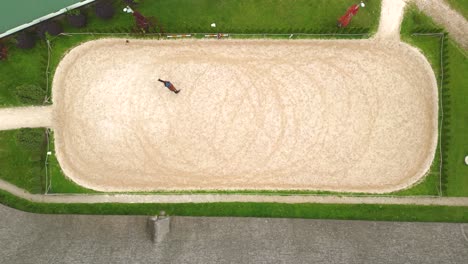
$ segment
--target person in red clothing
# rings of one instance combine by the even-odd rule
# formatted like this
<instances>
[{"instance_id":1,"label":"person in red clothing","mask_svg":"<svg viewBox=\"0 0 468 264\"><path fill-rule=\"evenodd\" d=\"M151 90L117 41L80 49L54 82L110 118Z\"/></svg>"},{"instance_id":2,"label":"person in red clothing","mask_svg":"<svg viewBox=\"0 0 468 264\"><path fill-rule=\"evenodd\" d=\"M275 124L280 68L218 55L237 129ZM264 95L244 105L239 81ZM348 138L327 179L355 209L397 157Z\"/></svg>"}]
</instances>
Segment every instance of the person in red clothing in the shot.
<instances>
[{"instance_id":1,"label":"person in red clothing","mask_svg":"<svg viewBox=\"0 0 468 264\"><path fill-rule=\"evenodd\" d=\"M168 88L171 92L172 91L177 94L181 91L179 90L177 90L173 84L169 81L165 81L160 79L157 80L161 82L165 84L163 85Z\"/></svg>"}]
</instances>

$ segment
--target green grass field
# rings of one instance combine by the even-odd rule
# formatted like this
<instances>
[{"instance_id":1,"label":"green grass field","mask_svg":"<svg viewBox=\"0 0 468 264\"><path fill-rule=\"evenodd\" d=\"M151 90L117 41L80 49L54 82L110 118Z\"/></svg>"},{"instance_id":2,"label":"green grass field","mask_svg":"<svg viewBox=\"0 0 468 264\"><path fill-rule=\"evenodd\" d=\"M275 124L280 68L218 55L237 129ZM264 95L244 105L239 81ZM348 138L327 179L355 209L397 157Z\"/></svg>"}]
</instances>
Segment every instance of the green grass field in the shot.
<instances>
[{"instance_id":1,"label":"green grass field","mask_svg":"<svg viewBox=\"0 0 468 264\"><path fill-rule=\"evenodd\" d=\"M42 193L44 189L45 175L44 169L45 147L44 129L26 129L22 130L18 130L0 131L0 178L7 181L32 193ZM25 137L21 135L27 135Z\"/></svg>"},{"instance_id":2,"label":"green grass field","mask_svg":"<svg viewBox=\"0 0 468 264\"><path fill-rule=\"evenodd\" d=\"M15 48L10 48L9 58L8 61L0 61L0 107L18 106L27 105L26 103L20 101L15 94L16 87L27 84L34 84L39 85L44 89L45 81L45 70L47 51L44 44L40 43L30 50L19 50Z\"/></svg>"},{"instance_id":3,"label":"green grass field","mask_svg":"<svg viewBox=\"0 0 468 264\"><path fill-rule=\"evenodd\" d=\"M253 1L243 0L153 0L151 1L142 1L135 9L140 11L143 15L156 18L163 27L165 33L171 33L182 32L186 33L201 32L219 32L240 33L253 32L260 33L276 31L280 32L301 31L318 29L332 31L336 29L336 21L346 10L350 6L357 2L352 0L316 0L312 1L306 0L257 0ZM380 1L372 1L354 18L350 26L369 28L371 32L376 30L380 13ZM133 25L133 16L120 11L124 6L119 4L116 16L112 19L112 23L105 24L94 16L90 16L88 29L120 27L128 27ZM217 28L213 29L209 25L215 21Z\"/></svg>"},{"instance_id":4,"label":"green grass field","mask_svg":"<svg viewBox=\"0 0 468 264\"><path fill-rule=\"evenodd\" d=\"M346 8L355 3L355 1L343 0L336 0L332 1L322 0L311 1L307 0L263 0L249 1L227 0L216 1L210 0L200 0L196 1L188 0L164 0L162 1L144 1L141 5L141 10L154 10L154 14L165 27L165 32L214 32L221 31L234 33L251 32L270 32L274 30L290 32L305 31L309 29L335 29L336 21L346 10ZM377 22L380 15L380 1L374 1L363 8L353 20L351 26L356 27L365 27L375 31L377 27ZM217 28L213 30L209 25L215 21Z\"/></svg>"},{"instance_id":5,"label":"green grass field","mask_svg":"<svg viewBox=\"0 0 468 264\"><path fill-rule=\"evenodd\" d=\"M468 57L462 53L459 47L451 40L448 45L448 53L450 64L449 75L450 73L450 83L447 90L450 111L444 116L447 122L446 129L448 132L448 138L446 138L448 146L444 157L447 163L445 167L448 178L447 191L447 196L468 196L468 166L464 164L464 158L468 153L468 113L467 109L468 103L468 84L466 74L468 71Z\"/></svg>"}]
</instances>

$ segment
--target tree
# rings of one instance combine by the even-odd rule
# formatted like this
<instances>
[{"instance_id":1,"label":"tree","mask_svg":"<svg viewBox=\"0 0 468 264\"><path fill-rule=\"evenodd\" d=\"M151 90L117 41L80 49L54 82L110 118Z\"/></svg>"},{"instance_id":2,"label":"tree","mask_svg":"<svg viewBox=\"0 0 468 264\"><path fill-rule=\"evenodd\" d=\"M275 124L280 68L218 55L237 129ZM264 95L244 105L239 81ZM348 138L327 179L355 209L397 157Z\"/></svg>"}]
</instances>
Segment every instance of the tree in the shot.
<instances>
[{"instance_id":1,"label":"tree","mask_svg":"<svg viewBox=\"0 0 468 264\"><path fill-rule=\"evenodd\" d=\"M46 22L39 25L38 28L38 34L41 38L45 38L46 34L47 33L53 36L59 35L59 34L63 32L63 28L62 27L58 22L54 21L46 21Z\"/></svg>"},{"instance_id":2,"label":"tree","mask_svg":"<svg viewBox=\"0 0 468 264\"><path fill-rule=\"evenodd\" d=\"M34 47L36 42L36 38L31 34L27 32L21 32L16 38L16 45L18 48L25 49L30 49Z\"/></svg>"},{"instance_id":3,"label":"tree","mask_svg":"<svg viewBox=\"0 0 468 264\"><path fill-rule=\"evenodd\" d=\"M66 15L68 23L72 26L76 28L81 28L86 26L87 20L86 16L81 11L77 10L72 10L66 13L68 14Z\"/></svg>"},{"instance_id":4,"label":"tree","mask_svg":"<svg viewBox=\"0 0 468 264\"><path fill-rule=\"evenodd\" d=\"M115 10L111 2L109 1L100 1L102 2L98 2L95 6L95 12L97 16L103 19L107 20L113 17L115 13Z\"/></svg>"}]
</instances>

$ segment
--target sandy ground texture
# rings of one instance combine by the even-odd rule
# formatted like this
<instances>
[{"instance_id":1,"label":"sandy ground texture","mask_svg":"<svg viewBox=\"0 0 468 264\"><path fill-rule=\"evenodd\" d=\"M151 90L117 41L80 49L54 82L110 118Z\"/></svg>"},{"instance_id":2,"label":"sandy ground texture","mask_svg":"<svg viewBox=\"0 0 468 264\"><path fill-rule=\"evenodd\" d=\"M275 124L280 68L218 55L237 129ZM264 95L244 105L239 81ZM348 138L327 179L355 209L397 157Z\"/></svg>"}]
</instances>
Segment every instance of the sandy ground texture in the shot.
<instances>
[{"instance_id":1,"label":"sandy ground texture","mask_svg":"<svg viewBox=\"0 0 468 264\"><path fill-rule=\"evenodd\" d=\"M403 17L404 13L404 9L408 0L382 0L381 15L378 30L374 38L381 40L390 41L400 41L400 27Z\"/></svg>"},{"instance_id":2,"label":"sandy ground texture","mask_svg":"<svg viewBox=\"0 0 468 264\"><path fill-rule=\"evenodd\" d=\"M27 107L5 108L0 108L0 130L5 130L22 128L29 127L52 127L52 106L45 106L43 107Z\"/></svg>"},{"instance_id":3,"label":"sandy ground texture","mask_svg":"<svg viewBox=\"0 0 468 264\"><path fill-rule=\"evenodd\" d=\"M468 49L468 21L460 14L451 8L447 2L443 0L411 0L415 2L419 9L428 15L437 23L443 26L449 32L450 36L466 50Z\"/></svg>"},{"instance_id":4,"label":"sandy ground texture","mask_svg":"<svg viewBox=\"0 0 468 264\"><path fill-rule=\"evenodd\" d=\"M84 187L105 191L131 191L205 189L308 189L342 191L383 192L405 188L424 176L433 160L437 138L437 91L434 74L425 58L414 49L402 43L389 45L371 40L282 41L262 40L202 40L169 41L133 40L127 46L123 40L109 40L88 42L72 50L60 63L53 82L54 113L57 156L66 175ZM158 78L171 80L182 91L177 95L163 87Z\"/></svg>"}]
</instances>

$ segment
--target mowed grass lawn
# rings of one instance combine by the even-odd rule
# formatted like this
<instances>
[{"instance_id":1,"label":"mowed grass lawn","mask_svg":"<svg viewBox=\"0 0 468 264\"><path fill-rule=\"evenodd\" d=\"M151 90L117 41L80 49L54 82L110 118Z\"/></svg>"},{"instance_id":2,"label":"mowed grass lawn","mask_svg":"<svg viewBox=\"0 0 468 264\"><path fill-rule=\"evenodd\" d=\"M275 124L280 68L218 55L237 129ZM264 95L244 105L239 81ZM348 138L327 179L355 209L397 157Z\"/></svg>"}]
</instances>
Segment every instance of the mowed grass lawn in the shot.
<instances>
[{"instance_id":1,"label":"mowed grass lawn","mask_svg":"<svg viewBox=\"0 0 468 264\"><path fill-rule=\"evenodd\" d=\"M43 192L44 182L44 167L45 145L44 129L26 129L22 130L16 130L0 131L0 178L9 182L32 193L39 193ZM19 136L21 133L27 137Z\"/></svg>"},{"instance_id":2,"label":"mowed grass lawn","mask_svg":"<svg viewBox=\"0 0 468 264\"><path fill-rule=\"evenodd\" d=\"M32 50L20 50L14 47L10 47L9 57L7 61L0 61L0 107L21 106L26 105L19 101L15 94L16 87L23 85L31 85L29 84L43 85L45 80L45 66L46 62L45 57L47 54L46 46L42 43L38 43Z\"/></svg>"},{"instance_id":3,"label":"mowed grass lawn","mask_svg":"<svg viewBox=\"0 0 468 264\"><path fill-rule=\"evenodd\" d=\"M447 196L468 196L468 166L464 162L464 157L468 155L468 79L467 75L468 71L468 58L453 41L449 41L449 53L450 69L449 68L450 80L448 87L449 102L448 103L450 110L448 114L444 117L448 123L446 128L448 132L448 146L445 158L447 162L446 168L448 177Z\"/></svg>"},{"instance_id":4,"label":"mowed grass lawn","mask_svg":"<svg viewBox=\"0 0 468 264\"><path fill-rule=\"evenodd\" d=\"M261 33L275 30L279 32L299 32L311 29L327 29L331 32L335 29L337 19L344 14L347 8L359 1L349 0L253 0L248 1L230 0L158 0L154 1L144 1L136 8L143 10L143 15L156 16L165 28L166 32L217 32L217 31L234 33L251 32ZM350 27L359 27L370 28L372 32L377 28L380 11L380 1L368 1L367 7L361 9L351 22ZM214 22L217 26L216 30L209 26Z\"/></svg>"}]
</instances>

